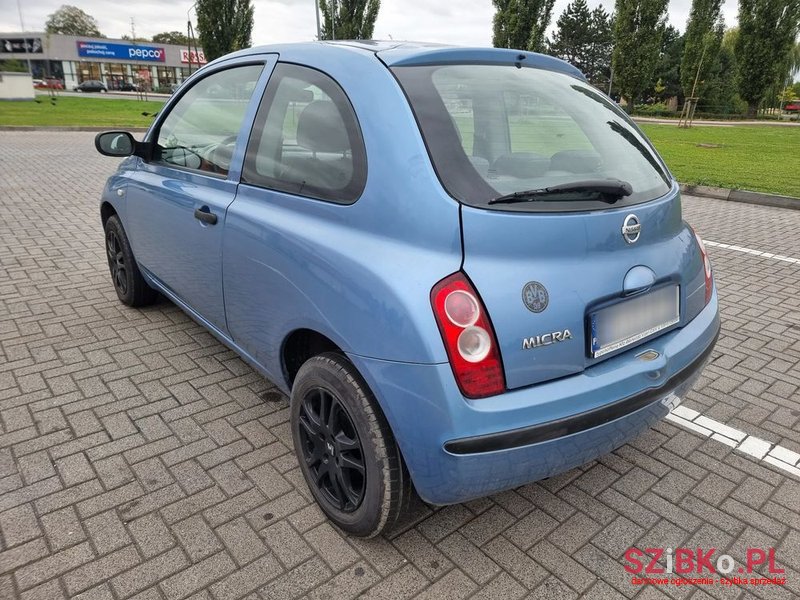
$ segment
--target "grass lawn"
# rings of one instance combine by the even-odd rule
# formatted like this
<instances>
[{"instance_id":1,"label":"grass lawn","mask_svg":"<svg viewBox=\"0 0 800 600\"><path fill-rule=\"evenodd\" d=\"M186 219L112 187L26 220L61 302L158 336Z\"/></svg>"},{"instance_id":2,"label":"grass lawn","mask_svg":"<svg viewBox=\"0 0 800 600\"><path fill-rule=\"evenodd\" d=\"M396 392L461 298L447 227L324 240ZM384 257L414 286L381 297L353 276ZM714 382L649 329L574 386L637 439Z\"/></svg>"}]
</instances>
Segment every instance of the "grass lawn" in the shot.
<instances>
[{"instance_id":1,"label":"grass lawn","mask_svg":"<svg viewBox=\"0 0 800 600\"><path fill-rule=\"evenodd\" d=\"M0 101L0 126L91 126L128 128L133 127L148 127L152 121L152 116L144 116L141 112L155 113L163 107L164 103L159 101L147 101L60 96L53 103L48 96L36 96L36 101Z\"/></svg>"},{"instance_id":2,"label":"grass lawn","mask_svg":"<svg viewBox=\"0 0 800 600\"><path fill-rule=\"evenodd\" d=\"M756 126L711 127L696 126L689 129L681 129L674 125L639 124L651 140L677 179L683 183L732 188L800 197L800 127Z\"/></svg>"}]
</instances>

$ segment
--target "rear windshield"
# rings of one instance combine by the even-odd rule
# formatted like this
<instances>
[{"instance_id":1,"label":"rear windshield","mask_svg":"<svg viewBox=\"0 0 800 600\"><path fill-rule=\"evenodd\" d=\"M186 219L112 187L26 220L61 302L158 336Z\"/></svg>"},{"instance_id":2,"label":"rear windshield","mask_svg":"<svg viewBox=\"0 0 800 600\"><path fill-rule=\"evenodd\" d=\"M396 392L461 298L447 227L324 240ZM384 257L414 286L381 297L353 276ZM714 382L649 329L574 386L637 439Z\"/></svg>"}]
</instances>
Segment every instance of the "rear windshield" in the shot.
<instances>
[{"instance_id":1,"label":"rear windshield","mask_svg":"<svg viewBox=\"0 0 800 600\"><path fill-rule=\"evenodd\" d=\"M395 67L393 71L409 98L440 180L453 197L470 205L508 210L584 210L611 206L598 200L608 198L584 191L537 197L535 201L490 204L491 200L513 193L584 182L612 179L629 183L633 193L614 199L614 207L648 201L667 193L671 187L670 176L648 141L622 110L594 87L571 76L539 69L506 65L460 65Z\"/></svg>"}]
</instances>

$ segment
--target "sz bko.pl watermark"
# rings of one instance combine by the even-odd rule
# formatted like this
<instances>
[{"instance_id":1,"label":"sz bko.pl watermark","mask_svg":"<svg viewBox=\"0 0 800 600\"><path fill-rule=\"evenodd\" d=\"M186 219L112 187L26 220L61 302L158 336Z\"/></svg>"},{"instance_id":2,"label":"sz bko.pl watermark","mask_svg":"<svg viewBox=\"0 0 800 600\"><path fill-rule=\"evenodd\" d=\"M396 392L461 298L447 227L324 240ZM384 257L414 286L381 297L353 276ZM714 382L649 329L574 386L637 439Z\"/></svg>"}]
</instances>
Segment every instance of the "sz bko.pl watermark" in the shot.
<instances>
[{"instance_id":1,"label":"sz bko.pl watermark","mask_svg":"<svg viewBox=\"0 0 800 600\"><path fill-rule=\"evenodd\" d=\"M703 585L751 586L756 585L785 585L784 569L780 568L776 562L775 548L747 548L744 563L738 567L735 559L727 554L717 554L717 548L648 548L642 549L631 547L625 553L625 570L633 575L630 582L634 585L658 585L662 586ZM753 574L757 567L765 567L768 576Z\"/></svg>"}]
</instances>

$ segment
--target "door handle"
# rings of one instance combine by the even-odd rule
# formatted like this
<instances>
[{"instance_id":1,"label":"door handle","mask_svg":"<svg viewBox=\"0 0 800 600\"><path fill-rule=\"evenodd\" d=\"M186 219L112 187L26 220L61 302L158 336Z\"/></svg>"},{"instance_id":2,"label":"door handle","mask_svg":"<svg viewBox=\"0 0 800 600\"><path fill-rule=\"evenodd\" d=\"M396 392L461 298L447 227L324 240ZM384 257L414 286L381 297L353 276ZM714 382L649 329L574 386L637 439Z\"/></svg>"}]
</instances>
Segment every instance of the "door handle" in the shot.
<instances>
[{"instance_id":1,"label":"door handle","mask_svg":"<svg viewBox=\"0 0 800 600\"><path fill-rule=\"evenodd\" d=\"M215 225L217 222L217 215L213 214L207 206L201 208L195 209L194 214L195 218L210 225Z\"/></svg>"}]
</instances>

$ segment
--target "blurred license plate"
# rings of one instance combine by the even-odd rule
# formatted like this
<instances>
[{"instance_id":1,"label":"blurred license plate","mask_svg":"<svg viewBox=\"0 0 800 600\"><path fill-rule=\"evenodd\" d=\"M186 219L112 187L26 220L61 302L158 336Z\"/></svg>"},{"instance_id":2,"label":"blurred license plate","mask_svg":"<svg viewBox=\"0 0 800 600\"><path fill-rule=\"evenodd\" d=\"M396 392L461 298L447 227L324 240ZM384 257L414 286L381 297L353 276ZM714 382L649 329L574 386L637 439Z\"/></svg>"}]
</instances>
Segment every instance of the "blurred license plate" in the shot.
<instances>
[{"instance_id":1,"label":"blurred license plate","mask_svg":"<svg viewBox=\"0 0 800 600\"><path fill-rule=\"evenodd\" d=\"M590 314L591 350L592 357L596 358L636 343L679 322L679 286L671 285L607 307Z\"/></svg>"}]
</instances>

